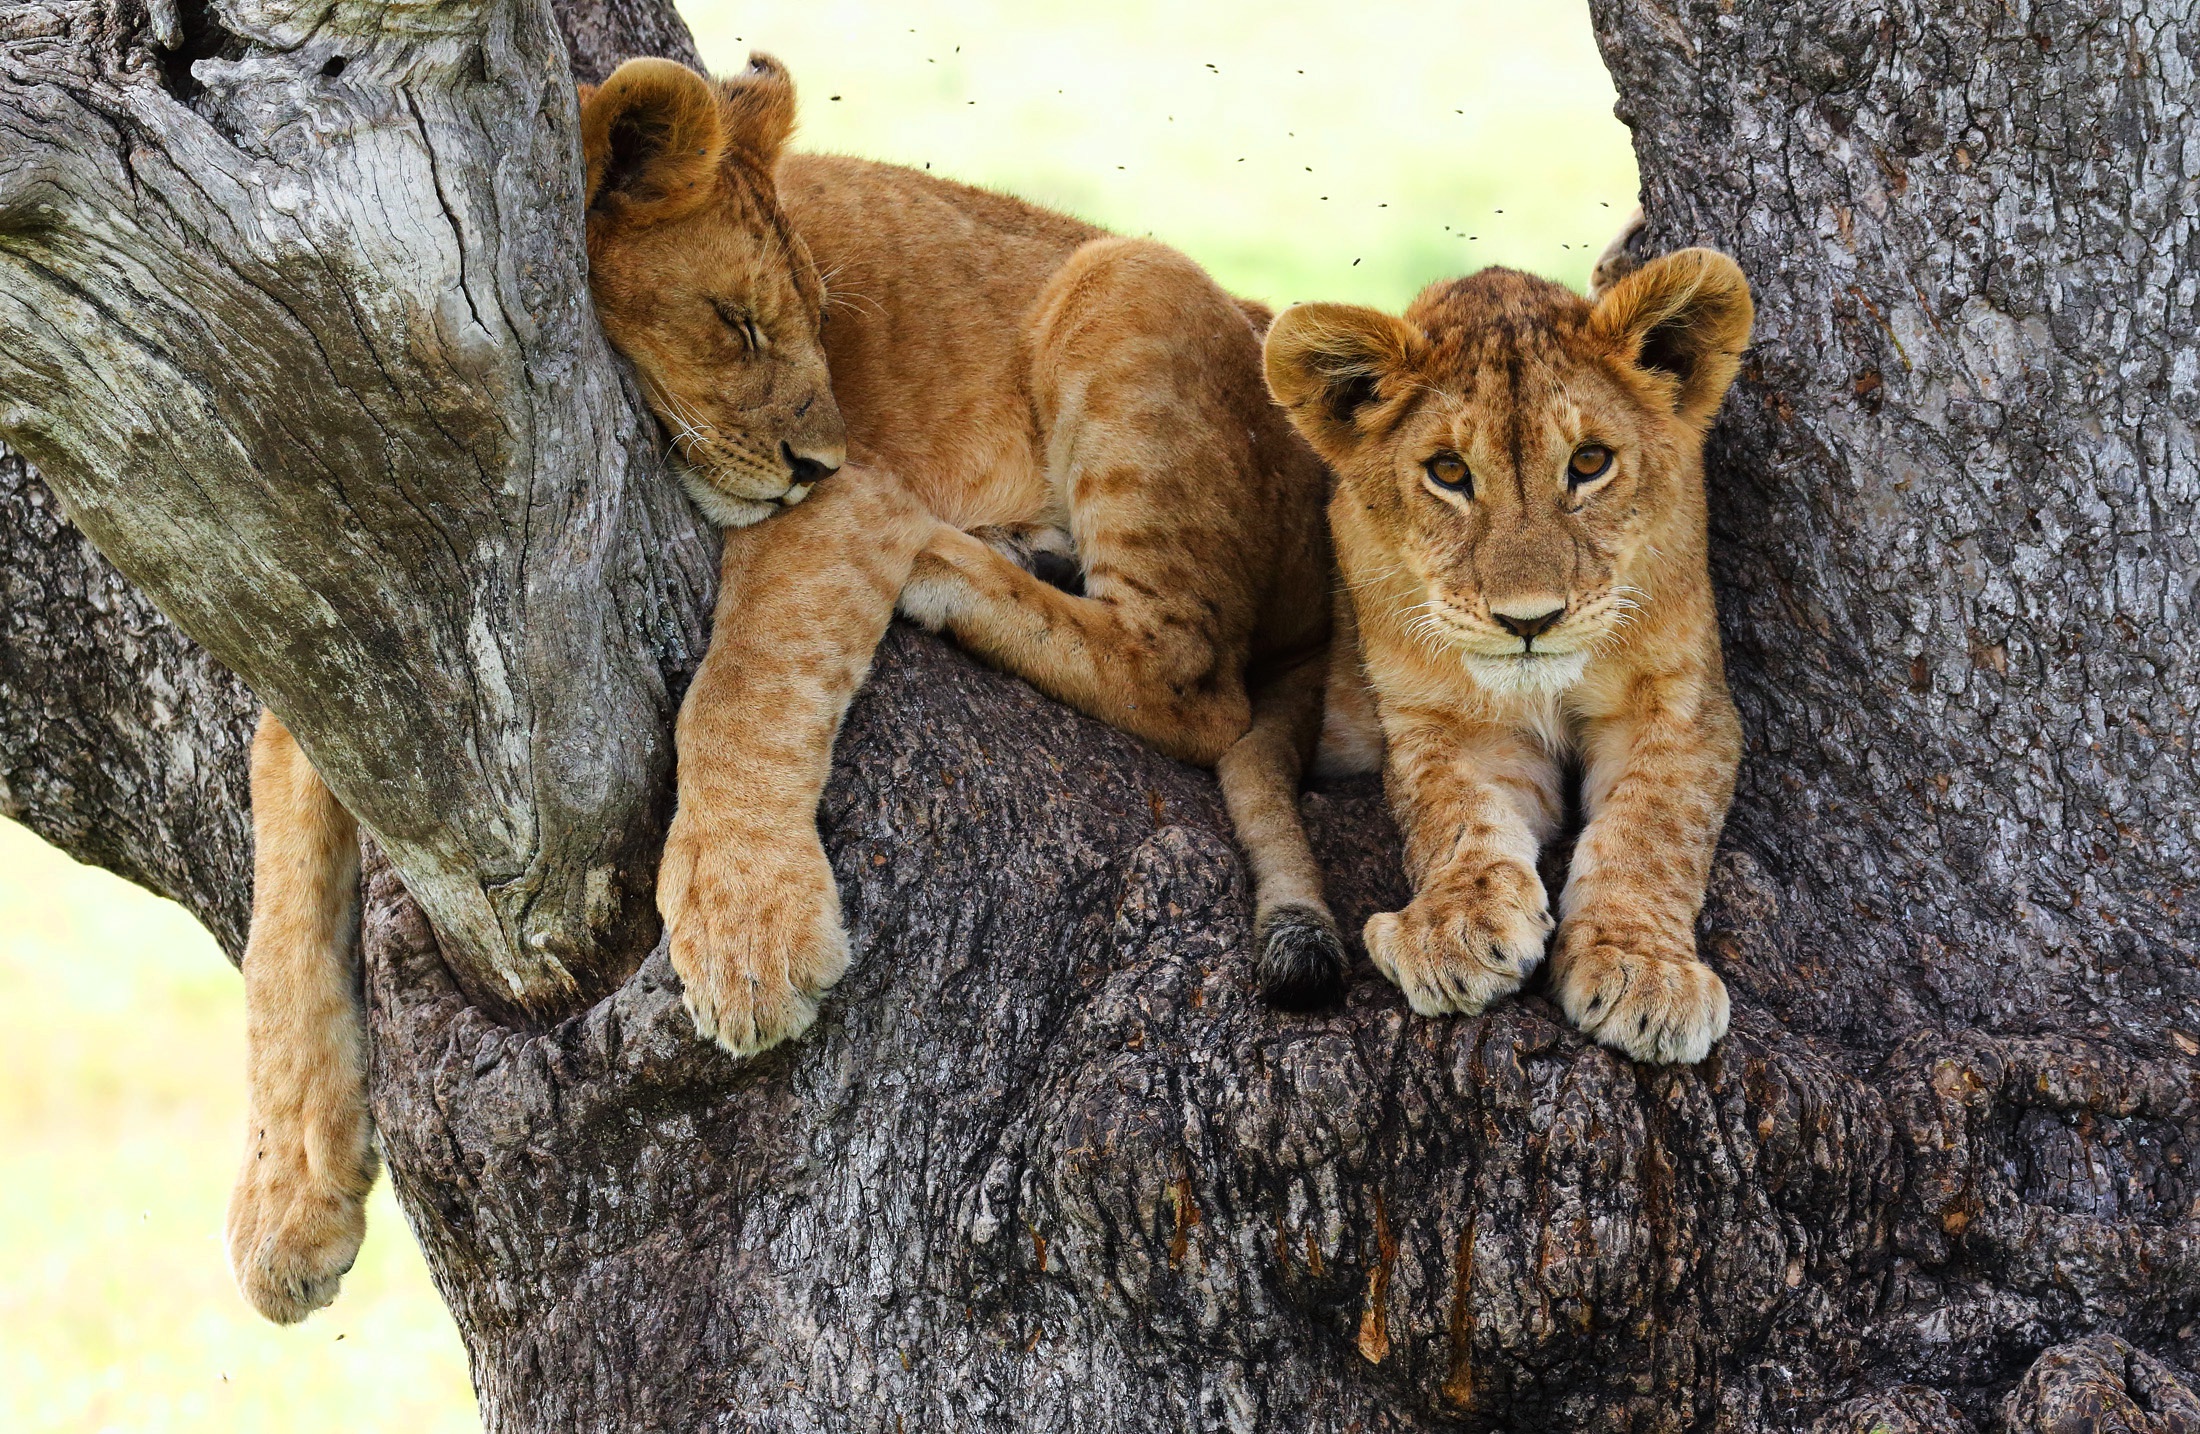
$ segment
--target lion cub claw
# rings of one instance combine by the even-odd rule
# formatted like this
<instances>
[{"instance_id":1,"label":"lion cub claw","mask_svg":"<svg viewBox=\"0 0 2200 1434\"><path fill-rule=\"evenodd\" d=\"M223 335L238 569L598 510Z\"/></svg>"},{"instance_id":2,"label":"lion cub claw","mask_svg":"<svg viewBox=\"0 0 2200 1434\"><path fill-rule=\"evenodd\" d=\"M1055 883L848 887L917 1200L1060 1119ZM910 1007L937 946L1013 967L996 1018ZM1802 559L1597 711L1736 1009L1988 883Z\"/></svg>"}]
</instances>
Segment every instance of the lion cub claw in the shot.
<instances>
[{"instance_id":1,"label":"lion cub claw","mask_svg":"<svg viewBox=\"0 0 2200 1434\"><path fill-rule=\"evenodd\" d=\"M278 1324L293 1324L332 1302L358 1254L365 1232L364 1201L375 1177L378 1161L363 1135L340 1143L355 1147L338 1158L316 1161L300 1134L255 1119L255 1138L231 1195L226 1221L226 1241L233 1273L241 1291L260 1314Z\"/></svg>"},{"instance_id":2,"label":"lion cub claw","mask_svg":"<svg viewBox=\"0 0 2200 1434\"><path fill-rule=\"evenodd\" d=\"M1517 990L1540 962L1553 925L1544 888L1536 872L1517 862L1499 859L1475 869L1446 871L1400 912L1378 914L1368 921L1363 936L1372 962L1405 995L1414 1012L1426 1016L1480 1013L1488 1004Z\"/></svg>"},{"instance_id":3,"label":"lion cub claw","mask_svg":"<svg viewBox=\"0 0 2200 1434\"><path fill-rule=\"evenodd\" d=\"M1729 1027L1729 998L1720 976L1696 957L1692 940L1675 941L1647 936L1626 936L1571 922L1560 937L1554 967L1556 994L1565 1013L1584 1033L1640 1062L1689 1065L1701 1061Z\"/></svg>"},{"instance_id":4,"label":"lion cub claw","mask_svg":"<svg viewBox=\"0 0 2200 1434\"><path fill-rule=\"evenodd\" d=\"M700 1034L738 1057L748 1058L802 1034L816 1018L819 999L845 972L849 956L833 871L813 833L808 845L781 852L762 851L735 838L717 841L700 838L676 821L666 846L659 887L660 909L670 932L670 960L684 987L683 1001Z\"/></svg>"}]
</instances>

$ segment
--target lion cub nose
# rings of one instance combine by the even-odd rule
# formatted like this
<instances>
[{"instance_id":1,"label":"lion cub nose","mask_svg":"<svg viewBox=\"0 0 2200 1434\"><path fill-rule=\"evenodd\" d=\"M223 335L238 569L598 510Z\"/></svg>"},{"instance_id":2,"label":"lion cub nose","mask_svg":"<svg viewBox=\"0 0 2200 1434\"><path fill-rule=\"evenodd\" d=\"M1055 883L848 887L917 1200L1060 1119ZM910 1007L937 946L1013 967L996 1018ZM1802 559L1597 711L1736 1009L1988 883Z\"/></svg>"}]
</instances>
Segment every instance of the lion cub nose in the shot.
<instances>
[{"instance_id":1,"label":"lion cub nose","mask_svg":"<svg viewBox=\"0 0 2200 1434\"><path fill-rule=\"evenodd\" d=\"M1491 613L1494 620L1514 636L1524 639L1532 639L1551 629L1564 614L1565 605L1546 596L1539 596L1511 601L1502 605L1492 604Z\"/></svg>"},{"instance_id":2,"label":"lion cub nose","mask_svg":"<svg viewBox=\"0 0 2200 1434\"><path fill-rule=\"evenodd\" d=\"M844 460L844 450L838 447L828 450L818 450L813 453L797 453L788 442L782 441L781 453L790 470L790 483L796 486L809 485L831 476L841 467Z\"/></svg>"}]
</instances>

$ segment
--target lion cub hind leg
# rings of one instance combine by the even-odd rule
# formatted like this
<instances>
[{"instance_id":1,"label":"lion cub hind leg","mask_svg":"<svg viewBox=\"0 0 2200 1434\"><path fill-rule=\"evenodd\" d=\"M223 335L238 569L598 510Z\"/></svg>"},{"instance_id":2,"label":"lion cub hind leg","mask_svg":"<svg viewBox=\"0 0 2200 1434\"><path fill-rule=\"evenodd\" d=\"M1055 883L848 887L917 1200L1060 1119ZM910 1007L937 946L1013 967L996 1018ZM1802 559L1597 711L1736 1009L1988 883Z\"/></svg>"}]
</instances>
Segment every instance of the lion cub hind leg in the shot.
<instances>
[{"instance_id":1,"label":"lion cub hind leg","mask_svg":"<svg viewBox=\"0 0 2200 1434\"><path fill-rule=\"evenodd\" d=\"M1347 957L1337 925L1324 899L1320 871L1309 846L1298 803L1300 781L1321 722L1321 693L1326 674L1323 658L1317 652L1268 679L1253 691L1253 726L1218 762L1217 773L1236 835L1247 856L1255 887L1255 943L1261 992L1270 1003L1286 1010L1309 1011L1333 1004L1342 993Z\"/></svg>"},{"instance_id":2,"label":"lion cub hind leg","mask_svg":"<svg viewBox=\"0 0 2200 1434\"><path fill-rule=\"evenodd\" d=\"M1150 241L1101 239L1079 248L1049 281L1031 320L1032 383L1049 479L1067 510L1083 575L1082 596L1046 584L986 542L942 524L920 556L899 602L903 614L1057 698L1185 760L1212 767L1252 723L1244 679L1275 536L1278 475L1258 459L1249 425L1270 420L1259 383L1259 345L1239 308L1191 260Z\"/></svg>"},{"instance_id":3,"label":"lion cub hind leg","mask_svg":"<svg viewBox=\"0 0 2200 1434\"><path fill-rule=\"evenodd\" d=\"M1263 989L1277 1004L1304 1008L1332 1000L1342 982L1343 952L1298 815L1297 788L1317 731L1329 581L1320 530L1324 475L1265 399L1258 341L1241 307L1185 256L1148 241L1103 238L1082 246L1050 280L1031 321L1032 381L1050 480L1067 509L1083 580L1077 593L1041 581L996 528L981 538L941 525L917 560L900 611L1051 695L1186 761L1217 768L1237 833L1254 873ZM1253 679L1257 635L1276 674Z\"/></svg>"},{"instance_id":4,"label":"lion cub hind leg","mask_svg":"<svg viewBox=\"0 0 2200 1434\"><path fill-rule=\"evenodd\" d=\"M1125 599L1078 597L1047 584L976 538L942 524L924 550L901 602L901 613L936 631L944 629L980 656L1062 700L1154 744L1170 756L1216 768L1235 832L1253 870L1261 988L1272 1004L1306 1011L1331 1003L1341 991L1346 958L1298 812L1298 787L1318 726L1323 667L1311 658L1264 690L1247 696L1230 663L1214 657L1224 644L1188 615L1161 607L1139 592Z\"/></svg>"},{"instance_id":5,"label":"lion cub hind leg","mask_svg":"<svg viewBox=\"0 0 2200 1434\"><path fill-rule=\"evenodd\" d=\"M243 970L246 995L249 1100L247 1149L225 1222L233 1274L246 1298L270 1321L293 1323L332 1301L364 1238L364 1202L378 1170L366 1093L366 1042L358 984L357 910L358 848L356 825L318 777L282 721L264 711L253 746L251 780L255 841L254 910Z\"/></svg>"},{"instance_id":6,"label":"lion cub hind leg","mask_svg":"<svg viewBox=\"0 0 2200 1434\"><path fill-rule=\"evenodd\" d=\"M1495 727L1464 731L1446 717L1398 713L1391 724L1386 780L1406 835L1406 863L1416 894L1405 910L1371 917L1364 934L1371 959L1420 1015L1476 1014L1492 1002L1517 990L1541 962L1554 923L1535 861L1562 814L1561 775L1553 759L1521 733Z\"/></svg>"}]
</instances>

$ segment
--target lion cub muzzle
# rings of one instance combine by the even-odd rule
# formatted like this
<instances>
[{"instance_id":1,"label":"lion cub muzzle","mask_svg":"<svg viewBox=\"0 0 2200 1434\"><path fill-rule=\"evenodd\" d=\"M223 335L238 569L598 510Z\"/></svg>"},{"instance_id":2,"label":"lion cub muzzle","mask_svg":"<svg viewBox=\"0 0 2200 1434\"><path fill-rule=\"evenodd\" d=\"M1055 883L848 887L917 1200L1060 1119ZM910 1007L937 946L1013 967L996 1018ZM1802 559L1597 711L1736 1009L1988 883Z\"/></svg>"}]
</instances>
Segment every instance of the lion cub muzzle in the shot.
<instances>
[{"instance_id":1,"label":"lion cub muzzle","mask_svg":"<svg viewBox=\"0 0 2200 1434\"><path fill-rule=\"evenodd\" d=\"M803 502L817 485L838 473L845 461L845 448L838 443L799 451L783 439L780 445L785 485L776 492L748 493L729 490L722 475L676 458L675 465L684 489L708 521L721 528L743 528Z\"/></svg>"},{"instance_id":2,"label":"lion cub muzzle","mask_svg":"<svg viewBox=\"0 0 2200 1434\"><path fill-rule=\"evenodd\" d=\"M1522 640L1524 649L1532 649L1535 639L1550 631L1565 615L1565 602L1538 597L1501 605L1494 602L1491 606L1491 619L1509 633Z\"/></svg>"}]
</instances>

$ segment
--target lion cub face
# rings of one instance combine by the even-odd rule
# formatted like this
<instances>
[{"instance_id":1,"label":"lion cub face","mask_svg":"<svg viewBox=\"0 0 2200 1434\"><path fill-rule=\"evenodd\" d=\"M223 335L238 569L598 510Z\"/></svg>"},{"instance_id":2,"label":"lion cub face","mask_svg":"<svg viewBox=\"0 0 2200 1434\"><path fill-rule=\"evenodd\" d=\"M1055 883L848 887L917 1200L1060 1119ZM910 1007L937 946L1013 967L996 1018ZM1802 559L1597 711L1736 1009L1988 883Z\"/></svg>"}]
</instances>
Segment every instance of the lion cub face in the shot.
<instances>
[{"instance_id":1,"label":"lion cub face","mask_svg":"<svg viewBox=\"0 0 2200 1434\"><path fill-rule=\"evenodd\" d=\"M1401 319L1342 305L1300 305L1281 316L1266 339L1270 389L1338 474L1339 556L1356 591L1372 583L1417 605L1410 628L1426 646L1453 652L1481 686L1503 692L1552 692L1571 686L1634 615L1646 595L1642 565L1669 523L1700 519L1701 434L1731 381L1752 319L1746 280L1725 256L1697 249L1668 256L1629 277L1593 304L1557 285L1501 268L1427 288Z\"/></svg>"},{"instance_id":2,"label":"lion cub face","mask_svg":"<svg viewBox=\"0 0 2200 1434\"><path fill-rule=\"evenodd\" d=\"M581 124L588 193L587 238L594 299L608 338L635 364L651 406L672 435L688 490L709 519L727 527L752 523L800 500L845 459L845 436L820 340L823 288L807 249L791 229L777 201L772 172L794 122L794 88L775 60L754 55L744 75L715 85L684 66L663 59L630 60L593 91L583 86Z\"/></svg>"}]
</instances>

